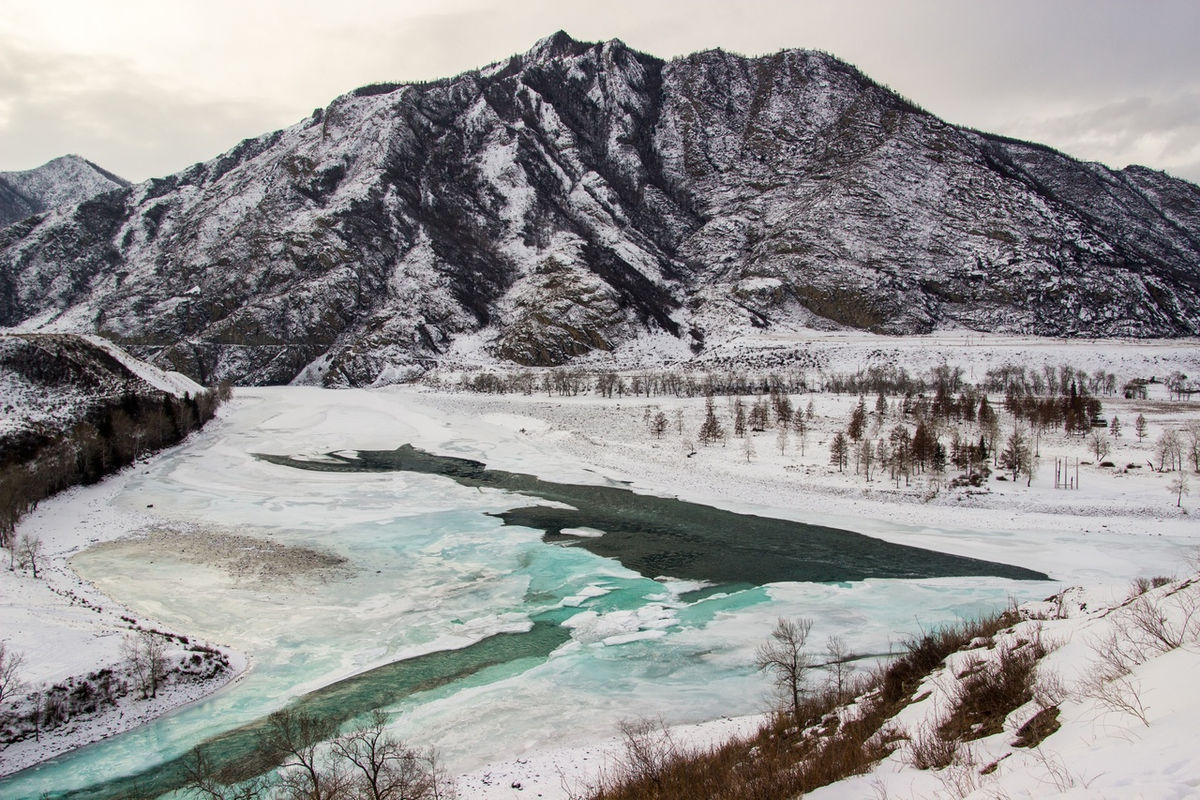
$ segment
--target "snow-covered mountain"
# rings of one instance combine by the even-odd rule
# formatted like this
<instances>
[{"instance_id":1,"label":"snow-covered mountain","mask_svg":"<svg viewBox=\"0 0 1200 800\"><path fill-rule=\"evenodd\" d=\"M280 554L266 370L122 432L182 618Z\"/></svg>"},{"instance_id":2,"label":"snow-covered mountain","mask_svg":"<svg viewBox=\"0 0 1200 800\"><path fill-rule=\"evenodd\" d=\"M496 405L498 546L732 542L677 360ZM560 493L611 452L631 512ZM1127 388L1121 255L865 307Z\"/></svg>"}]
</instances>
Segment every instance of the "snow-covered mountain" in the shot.
<instances>
[{"instance_id":1,"label":"snow-covered mountain","mask_svg":"<svg viewBox=\"0 0 1200 800\"><path fill-rule=\"evenodd\" d=\"M54 159L39 167L27 171L0 172L0 228L17 221L52 208L75 205L96 195L130 186L129 182L76 155L68 155Z\"/></svg>"},{"instance_id":2,"label":"snow-covered mountain","mask_svg":"<svg viewBox=\"0 0 1200 800\"><path fill-rule=\"evenodd\" d=\"M583 44L559 32L522 55L439 82L364 86L286 130L247 140L211 162L18 223L0 233L0 326L101 333L139 355L205 382L368 384L399 379L449 355L471 353L528 364L553 364L657 334L675 337L697 352L740 331L760 328L783 334L813 327L908 333L954 328L1061 336L1175 336L1200 334L1200 187L1148 169L1081 163L1048 148L955 127L934 117L827 54L796 49L752 59L716 50L663 62L615 41Z\"/></svg>"}]
</instances>

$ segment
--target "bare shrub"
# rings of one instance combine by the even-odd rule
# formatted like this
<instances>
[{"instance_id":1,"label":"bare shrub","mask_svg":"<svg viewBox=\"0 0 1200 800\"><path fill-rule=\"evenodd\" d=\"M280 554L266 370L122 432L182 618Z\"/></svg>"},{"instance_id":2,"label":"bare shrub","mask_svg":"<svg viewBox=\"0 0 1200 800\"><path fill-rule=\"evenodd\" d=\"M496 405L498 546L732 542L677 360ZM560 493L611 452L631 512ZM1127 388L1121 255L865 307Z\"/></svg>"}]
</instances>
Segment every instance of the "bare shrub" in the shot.
<instances>
[{"instance_id":1,"label":"bare shrub","mask_svg":"<svg viewBox=\"0 0 1200 800\"><path fill-rule=\"evenodd\" d=\"M793 797L863 771L894 750L897 737L883 726L888 717L879 703L865 703L855 717L808 731L797 731L791 713L776 715L750 739L732 741L705 751L688 751L675 748L668 758L660 761L663 743L659 734L653 734L650 742L634 742L638 755L631 759L627 751L615 773L604 776L592 796L596 800L699 800L706 798L725 800L761 800L765 798ZM837 706L836 691L826 690L803 697L802 716L830 721ZM623 775L640 772L641 776L622 780ZM652 769L639 769L639 764L648 764Z\"/></svg>"},{"instance_id":2,"label":"bare shrub","mask_svg":"<svg viewBox=\"0 0 1200 800\"><path fill-rule=\"evenodd\" d=\"M621 721L620 727L623 743L623 754L618 767L618 774L625 780L659 783L673 761L679 758L681 754L664 722L657 720Z\"/></svg>"},{"instance_id":3,"label":"bare shrub","mask_svg":"<svg viewBox=\"0 0 1200 800\"><path fill-rule=\"evenodd\" d=\"M907 752L909 763L916 768L921 770L942 769L956 763L962 743L959 739L941 735L944 724L935 726L930 725L922 726L910 738Z\"/></svg>"},{"instance_id":4,"label":"bare shrub","mask_svg":"<svg viewBox=\"0 0 1200 800\"><path fill-rule=\"evenodd\" d=\"M1081 689L1081 694L1096 701L1101 707L1109 711L1128 714L1136 718L1149 728L1148 708L1141 700L1141 684L1128 674L1112 675L1102 668L1097 668L1086 676Z\"/></svg>"},{"instance_id":5,"label":"bare shrub","mask_svg":"<svg viewBox=\"0 0 1200 800\"><path fill-rule=\"evenodd\" d=\"M1059 756L1047 753L1040 748L1034 748L1033 753L1045 770L1048 779L1061 794L1079 785L1079 781L1068 769Z\"/></svg>"},{"instance_id":6,"label":"bare shrub","mask_svg":"<svg viewBox=\"0 0 1200 800\"><path fill-rule=\"evenodd\" d=\"M1062 726L1059 721L1060 711L1057 705L1040 709L1037 713L1018 728L1013 746L1026 748L1039 746L1046 738L1058 730Z\"/></svg>"},{"instance_id":7,"label":"bare shrub","mask_svg":"<svg viewBox=\"0 0 1200 800\"><path fill-rule=\"evenodd\" d=\"M593 793L594 800L705 800L762 800L766 798L798 797L817 788L866 771L897 748L904 735L888 722L907 704L919 683L951 653L976 639L988 639L1020 620L1014 609L933 632L907 642L905 655L871 674L848 679L839 693L835 679L820 690L800 694L798 706L778 715L748 740L730 742L707 751L678 752L655 772L656 778L622 782L609 775ZM857 702L844 708L841 702L856 696ZM969 753L960 752L959 761L969 761Z\"/></svg>"},{"instance_id":8,"label":"bare shrub","mask_svg":"<svg viewBox=\"0 0 1200 800\"><path fill-rule=\"evenodd\" d=\"M1162 653L1181 647L1187 641L1200 638L1200 595L1185 588L1157 601L1144 595L1136 599L1128 608L1128 617L1133 631L1140 635L1148 646Z\"/></svg>"},{"instance_id":9,"label":"bare shrub","mask_svg":"<svg viewBox=\"0 0 1200 800\"><path fill-rule=\"evenodd\" d=\"M1033 689L1034 695L1034 700L1042 710L1056 707L1066 700L1070 694L1063 682L1061 676L1056 673L1039 670L1035 680Z\"/></svg>"},{"instance_id":10,"label":"bare shrub","mask_svg":"<svg viewBox=\"0 0 1200 800\"><path fill-rule=\"evenodd\" d=\"M903 643L906 653L886 667L881 678L881 690L885 703L906 702L921 680L943 662L945 658L975 640L990 640L996 633L1019 622L1020 618L1014 608L999 613L934 630L918 638L909 639Z\"/></svg>"},{"instance_id":11,"label":"bare shrub","mask_svg":"<svg viewBox=\"0 0 1200 800\"><path fill-rule=\"evenodd\" d=\"M944 738L970 740L999 733L1009 713L1033 699L1037 661L1045 652L1030 642L1019 646L1001 648L996 658L983 663L980 668L961 678L955 692L953 712L940 726L940 733Z\"/></svg>"},{"instance_id":12,"label":"bare shrub","mask_svg":"<svg viewBox=\"0 0 1200 800\"><path fill-rule=\"evenodd\" d=\"M1151 589L1150 579L1144 576L1137 576L1131 582L1129 596L1131 598L1137 597L1145 593Z\"/></svg>"}]
</instances>

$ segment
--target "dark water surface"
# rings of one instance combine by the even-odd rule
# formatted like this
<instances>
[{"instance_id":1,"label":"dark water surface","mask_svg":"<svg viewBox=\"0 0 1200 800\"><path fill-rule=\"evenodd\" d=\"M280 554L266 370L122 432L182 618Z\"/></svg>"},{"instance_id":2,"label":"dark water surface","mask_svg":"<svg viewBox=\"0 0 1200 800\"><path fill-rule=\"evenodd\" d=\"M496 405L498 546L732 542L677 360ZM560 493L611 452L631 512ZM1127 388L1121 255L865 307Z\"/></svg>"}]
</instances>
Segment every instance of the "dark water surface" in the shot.
<instances>
[{"instance_id":1,"label":"dark water surface","mask_svg":"<svg viewBox=\"0 0 1200 800\"><path fill-rule=\"evenodd\" d=\"M881 578L912 579L938 577L989 576L1023 580L1046 580L1046 574L1016 566L945 554L926 549L897 544L835 528L729 511L673 498L642 494L616 486L566 484L546 481L531 475L487 468L482 462L430 454L407 444L390 451L357 451L355 456L331 452L322 462L259 453L258 458L274 463L307 470L343 472L407 471L448 477L465 486L493 488L568 505L571 509L540 505L521 506L496 515L506 523L544 530L546 542L568 541L601 556L617 559L626 567L652 579L664 576L723 584L762 584L786 581L834 582ZM562 533L569 528L593 528L604 532L603 536L580 537Z\"/></svg>"}]
</instances>

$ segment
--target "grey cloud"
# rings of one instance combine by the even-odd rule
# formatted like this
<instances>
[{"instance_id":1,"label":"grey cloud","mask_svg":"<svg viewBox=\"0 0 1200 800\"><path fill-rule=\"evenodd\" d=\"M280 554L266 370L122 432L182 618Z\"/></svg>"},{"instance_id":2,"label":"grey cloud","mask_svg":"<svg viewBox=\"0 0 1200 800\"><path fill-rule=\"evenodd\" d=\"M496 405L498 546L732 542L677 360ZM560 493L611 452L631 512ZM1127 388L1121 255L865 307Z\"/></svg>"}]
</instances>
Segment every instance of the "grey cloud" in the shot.
<instances>
[{"instance_id":1,"label":"grey cloud","mask_svg":"<svg viewBox=\"0 0 1200 800\"><path fill-rule=\"evenodd\" d=\"M1194 47L1194 31L1200 28L1200 3L1178 0L1132 3L1115 0L1009 0L1003 6L947 0L830 3L813 0L611 0L603 6L559 0L458 0L419 7L348 0L340 7L305 1L295 13L259 14L271 23L272 36L245 35L213 51L228 65L248 70L241 84L230 85L227 68L206 92L175 87L166 72L182 65L162 65L163 73L146 74L119 58L80 58L48 53L0 33L0 169L26 168L71 150L134 178L170 172L223 151L242 138L289 124L343 92L374 81L424 80L455 74L530 48L535 40L559 28L582 40L622 39L634 47L666 58L716 46L752 55L790 47L824 48L953 123L1040 141L1075 155L1120 166L1134 160L1196 180L1196 111L1200 85L1200 48ZM218 3L211 19L197 21L218 32L230 7ZM188 70L203 62L204 49L189 51Z\"/></svg>"},{"instance_id":2,"label":"grey cloud","mask_svg":"<svg viewBox=\"0 0 1200 800\"><path fill-rule=\"evenodd\" d=\"M112 57L68 58L40 53L18 42L0 42L0 148L5 162L0 169L27 169L67 152L77 153L120 175L136 180L177 171L196 161L206 160L228 149L239 139L292 123L304 113L267 103L242 100L222 100L167 86Z\"/></svg>"},{"instance_id":3,"label":"grey cloud","mask_svg":"<svg viewBox=\"0 0 1200 800\"><path fill-rule=\"evenodd\" d=\"M1194 182L1200 181L1200 91L1185 91L1165 96L1141 95L1124 98L1067 113L1048 111L1041 115L1023 120L1014 127L1020 130L1022 138L1051 142L1079 157L1103 162L1119 169L1133 162L1155 167Z\"/></svg>"}]
</instances>

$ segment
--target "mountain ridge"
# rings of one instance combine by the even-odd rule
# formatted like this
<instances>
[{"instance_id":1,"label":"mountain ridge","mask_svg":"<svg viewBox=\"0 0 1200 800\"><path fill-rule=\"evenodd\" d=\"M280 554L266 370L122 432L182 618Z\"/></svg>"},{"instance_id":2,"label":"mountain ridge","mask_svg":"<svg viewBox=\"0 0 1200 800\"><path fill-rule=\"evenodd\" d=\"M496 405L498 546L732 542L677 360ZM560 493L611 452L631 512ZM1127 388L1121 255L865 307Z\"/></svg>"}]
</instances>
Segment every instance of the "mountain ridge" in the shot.
<instances>
[{"instance_id":1,"label":"mountain ridge","mask_svg":"<svg viewBox=\"0 0 1200 800\"><path fill-rule=\"evenodd\" d=\"M794 49L752 59L715 49L663 62L618 42L586 43L557 32L522 54L449 78L418 84L376 84L344 94L289 128L249 139L208 162L15 225L0 233L0 326L102 333L140 356L205 382L372 384L402 380L447 359L553 364L666 336L682 356L702 356L711 343L758 331L799 338L807 328L858 328L895 335L954 329L1060 336L1186 336L1200 334L1200 188L1153 170L1085 164L1044 146L952 126L828 54Z\"/></svg>"},{"instance_id":2,"label":"mountain ridge","mask_svg":"<svg viewBox=\"0 0 1200 800\"><path fill-rule=\"evenodd\" d=\"M22 171L0 172L0 228L55 207L76 204L98 194L130 186L130 182L77 155L72 154L55 158L36 168Z\"/></svg>"}]
</instances>

